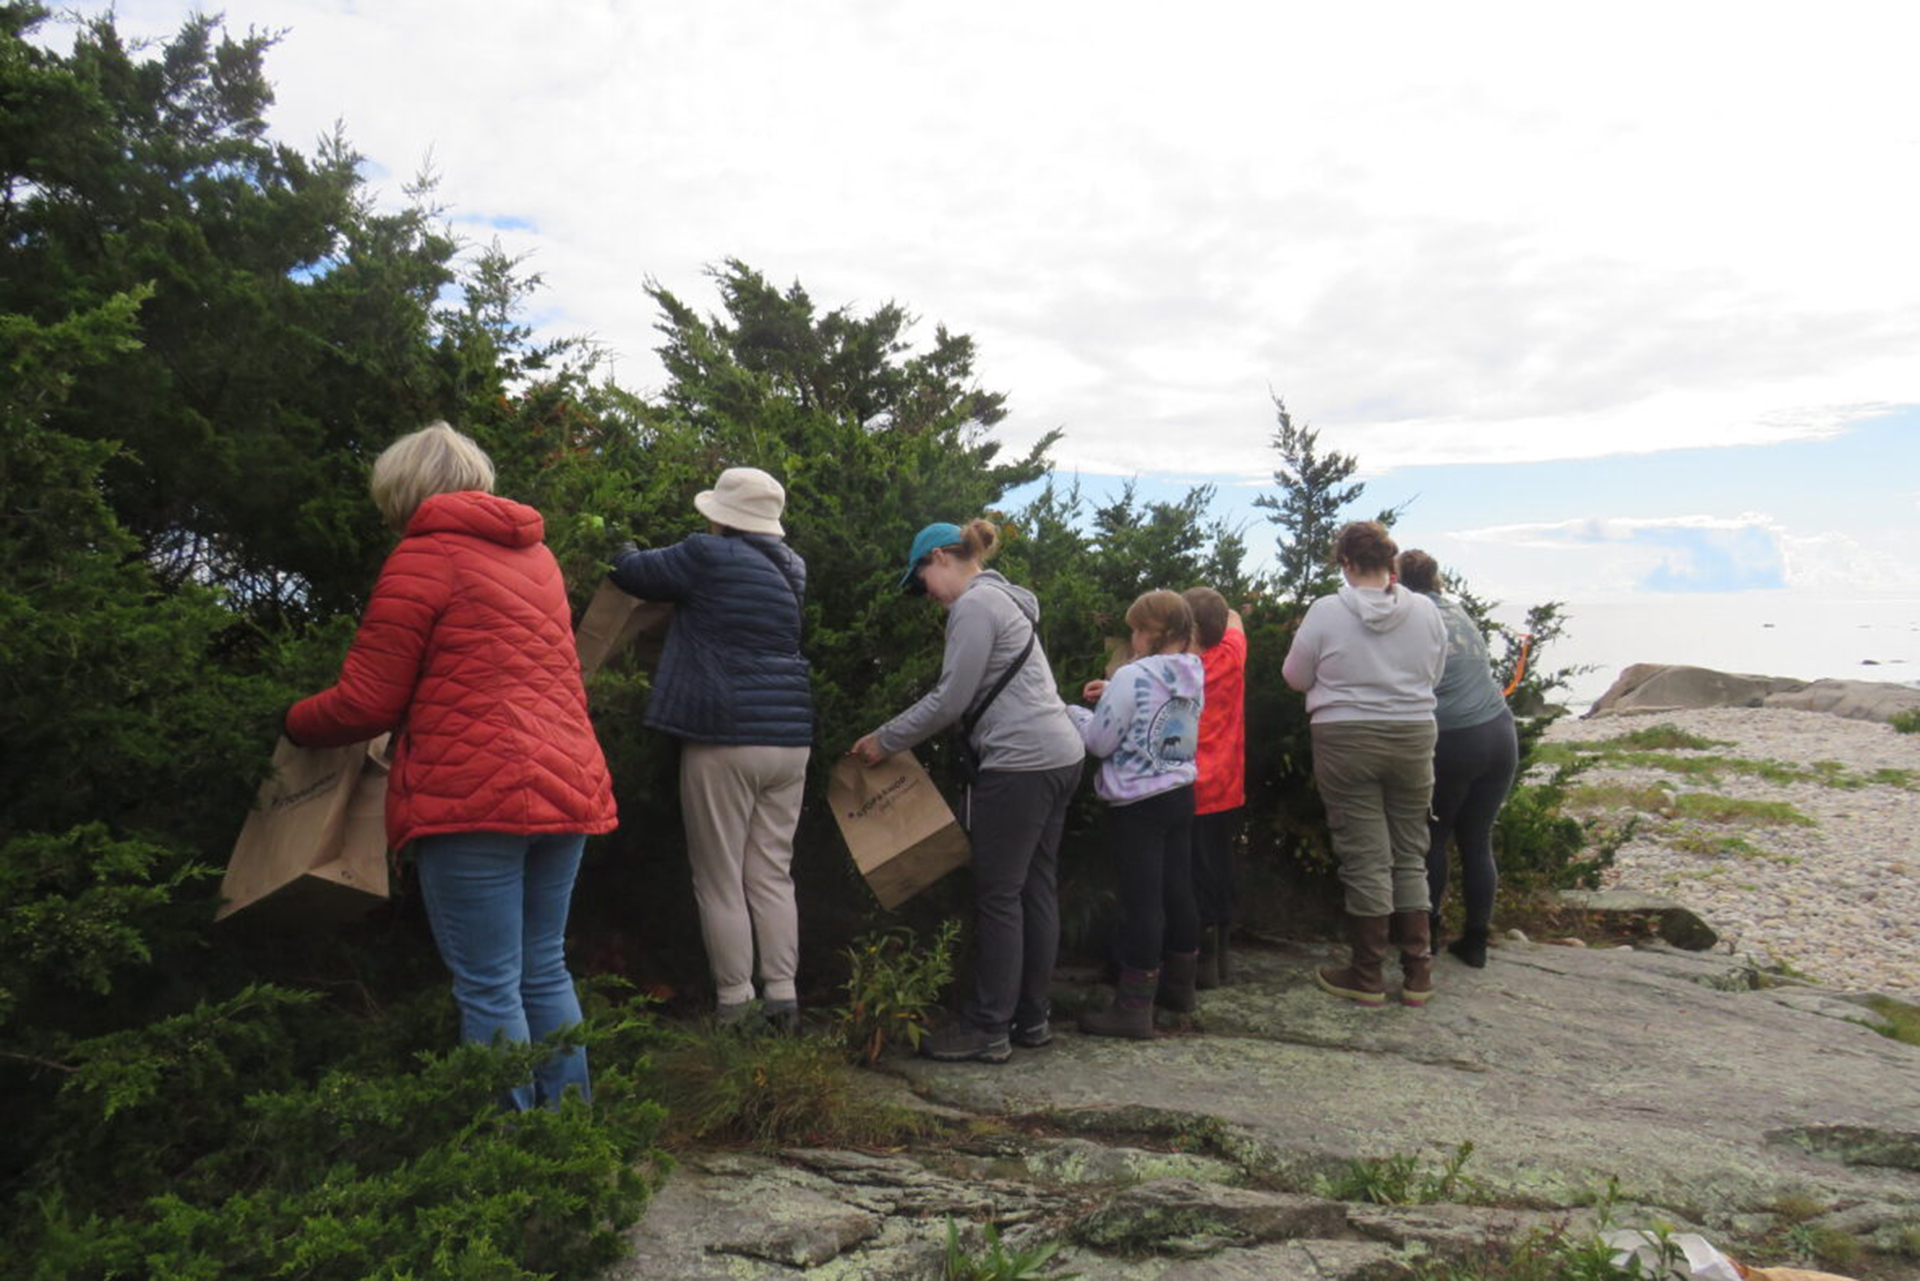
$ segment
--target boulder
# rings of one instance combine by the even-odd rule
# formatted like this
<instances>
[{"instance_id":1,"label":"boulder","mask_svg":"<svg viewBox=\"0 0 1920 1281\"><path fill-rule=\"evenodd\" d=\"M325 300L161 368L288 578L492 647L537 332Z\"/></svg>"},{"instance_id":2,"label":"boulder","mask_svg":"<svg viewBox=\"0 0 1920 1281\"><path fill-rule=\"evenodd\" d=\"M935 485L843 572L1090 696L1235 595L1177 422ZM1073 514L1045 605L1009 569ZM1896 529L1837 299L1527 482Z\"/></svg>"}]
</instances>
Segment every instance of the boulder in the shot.
<instances>
[{"instance_id":1,"label":"boulder","mask_svg":"<svg viewBox=\"0 0 1920 1281\"><path fill-rule=\"evenodd\" d=\"M1589 914L1619 917L1655 917L1655 928L1660 938L1673 945L1691 951L1707 951L1719 942L1718 934L1692 910L1677 902L1660 896L1620 889L1601 890L1570 890L1559 892L1559 901Z\"/></svg>"},{"instance_id":2,"label":"boulder","mask_svg":"<svg viewBox=\"0 0 1920 1281\"><path fill-rule=\"evenodd\" d=\"M1809 683L1799 690L1774 692L1766 696L1762 705L1771 708L1824 712L1850 719L1889 722L1895 715L1920 710L1920 690L1910 686L1885 682L1824 679Z\"/></svg>"},{"instance_id":3,"label":"boulder","mask_svg":"<svg viewBox=\"0 0 1920 1281\"><path fill-rule=\"evenodd\" d=\"M1764 707L1769 696L1805 690L1809 682L1747 674L1731 674L1700 667L1642 663L1627 667L1587 713L1587 717L1720 707Z\"/></svg>"}]
</instances>

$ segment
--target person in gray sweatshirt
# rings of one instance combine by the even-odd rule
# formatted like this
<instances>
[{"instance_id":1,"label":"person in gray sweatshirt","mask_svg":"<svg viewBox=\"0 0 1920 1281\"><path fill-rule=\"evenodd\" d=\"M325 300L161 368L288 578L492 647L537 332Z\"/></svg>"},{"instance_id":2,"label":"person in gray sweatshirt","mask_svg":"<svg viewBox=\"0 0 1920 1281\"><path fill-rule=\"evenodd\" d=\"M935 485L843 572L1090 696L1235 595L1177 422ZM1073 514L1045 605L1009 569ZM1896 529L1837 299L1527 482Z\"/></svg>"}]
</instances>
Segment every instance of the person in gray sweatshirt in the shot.
<instances>
[{"instance_id":1,"label":"person in gray sweatshirt","mask_svg":"<svg viewBox=\"0 0 1920 1281\"><path fill-rule=\"evenodd\" d=\"M1348 524L1336 536L1334 556L1347 582L1336 595L1319 598L1307 609L1282 667L1288 685L1306 694L1316 775L1343 884L1351 960L1345 968L1317 971L1317 981L1329 993L1374 1008L1386 1003L1382 965L1390 945L1398 943L1401 955L1403 1004L1421 1006L1432 994L1432 964L1427 875L1428 817L1434 785L1435 693L1446 659L1446 630L1432 600L1394 584L1392 569L1397 548L1382 524L1373 521Z\"/></svg>"},{"instance_id":2,"label":"person in gray sweatshirt","mask_svg":"<svg viewBox=\"0 0 1920 1281\"><path fill-rule=\"evenodd\" d=\"M1440 595L1441 577L1437 562L1423 551L1408 549L1396 560L1401 585L1432 600L1442 617L1448 642L1445 669L1435 691L1437 734L1434 761L1435 779L1427 860L1433 936L1438 939L1439 913L1449 882L1449 845L1458 845L1464 903L1463 932L1447 950L1472 968L1484 967L1498 876L1492 846L1492 830L1517 773L1519 753L1517 728L1500 685L1494 679L1486 643L1477 625L1457 600Z\"/></svg>"},{"instance_id":3,"label":"person in gray sweatshirt","mask_svg":"<svg viewBox=\"0 0 1920 1281\"><path fill-rule=\"evenodd\" d=\"M973 853L976 969L972 994L959 1019L922 1040L921 1053L939 1060L1005 1062L1014 1043L1033 1048L1050 1041L1050 986L1059 944L1057 864L1067 808L1081 778L1085 748L1060 696L1037 632L1040 608L1034 594L983 566L997 544L997 530L979 518L964 527L941 522L922 528L913 541L901 588L934 599L948 611L942 672L932 691L850 749L870 765L958 723L977 765L965 808Z\"/></svg>"}]
</instances>

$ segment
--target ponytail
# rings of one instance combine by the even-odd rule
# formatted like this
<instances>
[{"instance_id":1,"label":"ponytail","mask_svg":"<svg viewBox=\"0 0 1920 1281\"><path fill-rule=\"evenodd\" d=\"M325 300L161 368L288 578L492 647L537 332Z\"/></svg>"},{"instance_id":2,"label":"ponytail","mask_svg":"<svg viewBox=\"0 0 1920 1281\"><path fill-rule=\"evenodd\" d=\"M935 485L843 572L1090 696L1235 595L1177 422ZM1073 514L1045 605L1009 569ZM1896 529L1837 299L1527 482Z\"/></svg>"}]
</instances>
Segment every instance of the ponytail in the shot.
<instances>
[{"instance_id":1,"label":"ponytail","mask_svg":"<svg viewBox=\"0 0 1920 1281\"><path fill-rule=\"evenodd\" d=\"M968 561L983 564L994 554L999 544L998 532L994 524L982 518L975 518L962 527L962 538L959 545L961 556Z\"/></svg>"}]
</instances>

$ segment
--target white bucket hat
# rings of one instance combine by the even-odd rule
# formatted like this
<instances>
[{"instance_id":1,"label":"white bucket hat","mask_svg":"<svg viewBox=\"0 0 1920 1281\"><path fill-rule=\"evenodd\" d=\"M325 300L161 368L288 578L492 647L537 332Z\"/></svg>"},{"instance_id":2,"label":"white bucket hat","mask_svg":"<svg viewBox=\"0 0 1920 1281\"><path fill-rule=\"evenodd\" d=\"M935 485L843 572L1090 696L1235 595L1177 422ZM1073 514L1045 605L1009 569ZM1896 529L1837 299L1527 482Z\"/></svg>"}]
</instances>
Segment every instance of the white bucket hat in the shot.
<instances>
[{"instance_id":1,"label":"white bucket hat","mask_svg":"<svg viewBox=\"0 0 1920 1281\"><path fill-rule=\"evenodd\" d=\"M730 468L721 473L713 489L700 492L693 500L697 510L712 521L745 532L784 536L784 529L779 519L785 504L784 487L770 474L756 468Z\"/></svg>"}]
</instances>

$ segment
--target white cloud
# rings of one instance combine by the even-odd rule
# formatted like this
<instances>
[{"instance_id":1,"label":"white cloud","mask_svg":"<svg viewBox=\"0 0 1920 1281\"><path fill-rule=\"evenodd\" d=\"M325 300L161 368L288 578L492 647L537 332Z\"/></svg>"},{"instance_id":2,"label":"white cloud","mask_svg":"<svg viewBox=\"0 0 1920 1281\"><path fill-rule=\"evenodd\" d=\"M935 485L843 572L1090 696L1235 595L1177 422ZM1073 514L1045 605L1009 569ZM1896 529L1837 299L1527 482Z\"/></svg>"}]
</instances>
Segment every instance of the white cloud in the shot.
<instances>
[{"instance_id":1,"label":"white cloud","mask_svg":"<svg viewBox=\"0 0 1920 1281\"><path fill-rule=\"evenodd\" d=\"M1886 404L1920 403L1920 275L1906 270L1920 198L1920 135L1909 52L1920 40L1920 9L1899 2L1808 9L1755 3L1450 6L1204 5L1177 11L1141 4L565 4L478 0L454 10L432 0L262 0L229 10L234 23L292 28L272 60L281 136L304 143L342 116L353 141L391 174L409 175L431 146L457 216L526 222L502 236L548 278L557 329L590 331L618 351L623 382L657 383L646 276L707 305L700 265L735 254L830 305L898 299L981 340L984 384L1012 392L1014 442L1066 425L1062 461L1094 470L1265 474L1269 385L1371 469L1418 463L1521 460L1818 437ZM161 33L185 11L179 3L124 0L123 26Z\"/></svg>"},{"instance_id":2,"label":"white cloud","mask_svg":"<svg viewBox=\"0 0 1920 1281\"><path fill-rule=\"evenodd\" d=\"M1453 531L1431 541L1443 559L1453 556L1502 586L1502 592L1612 597L1649 592L1719 592L1787 589L1799 593L1898 595L1920 591L1920 571L1869 550L1873 532L1795 529L1762 512L1735 516L1687 515L1653 518L1598 517L1501 525ZM1905 546L1911 535L1889 530L1880 535L1885 546Z\"/></svg>"}]
</instances>

